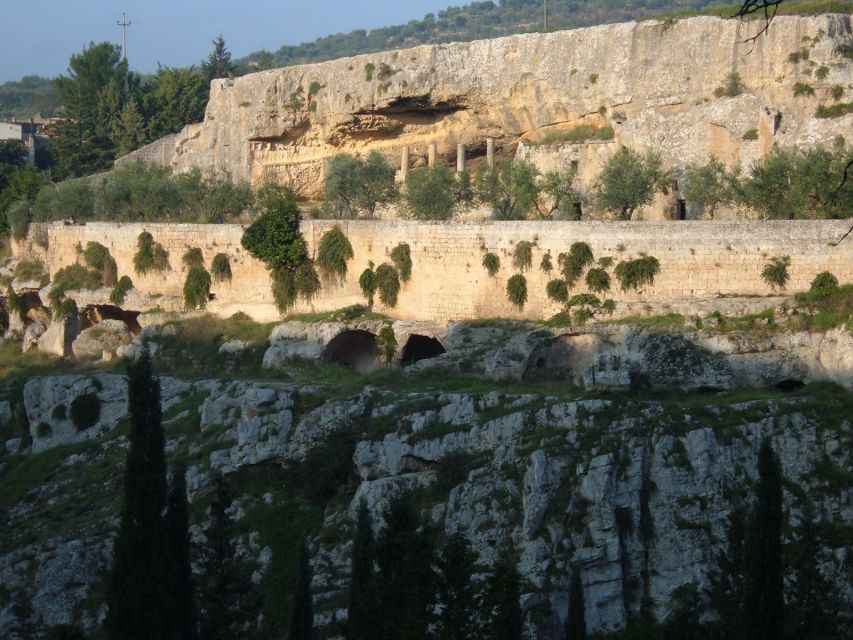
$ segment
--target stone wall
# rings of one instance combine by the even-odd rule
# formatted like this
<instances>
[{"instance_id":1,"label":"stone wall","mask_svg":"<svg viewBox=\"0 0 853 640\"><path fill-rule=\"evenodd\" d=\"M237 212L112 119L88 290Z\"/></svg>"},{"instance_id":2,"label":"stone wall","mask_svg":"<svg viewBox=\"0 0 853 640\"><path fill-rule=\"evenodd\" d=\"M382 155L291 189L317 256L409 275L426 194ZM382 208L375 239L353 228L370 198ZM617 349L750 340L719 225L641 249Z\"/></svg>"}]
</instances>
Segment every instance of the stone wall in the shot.
<instances>
[{"instance_id":1,"label":"stone wall","mask_svg":"<svg viewBox=\"0 0 853 640\"><path fill-rule=\"evenodd\" d=\"M403 285L396 309L384 309L377 299L377 310L396 318L440 321L498 317L541 319L551 316L560 309L546 298L545 285L551 277L538 269L542 255L549 251L556 269L557 255L578 241L589 242L597 258L611 255L616 262L646 254L659 258L662 269L653 286L641 292L622 293L616 284L609 295L617 301L654 302L707 298L722 295L767 295L772 292L761 277L762 268L772 256L789 255L791 260L789 291L806 290L816 274L829 269L844 283L853 282L853 242L849 238L833 248L830 244L842 236L850 225L849 221L647 222L536 222L420 223L409 221L339 221L356 253L344 282L325 282L322 292L311 304L300 302L295 311L326 311L366 302L358 287L358 277L371 260L375 265L390 261L389 252L401 241L410 244L413 266L411 281ZM98 223L76 226L55 223L48 226L49 249L42 255L51 274L76 260L79 248L94 240L107 246L117 262L119 275L130 275L141 293L180 297L186 273L180 259L189 247L201 247L207 266L218 252L230 255L234 280L213 286L210 310L227 316L240 310L262 321L278 318L272 301L267 270L240 246L243 229L238 225L189 225ZM532 269L527 270L528 301L523 311L518 311L506 300L506 280L517 271L512 267L514 243L523 240L535 243ZM141 276L134 273L132 262L139 233L147 229L169 252L172 271ZM304 221L302 229L313 255L323 234L337 222L331 221ZM502 266L495 278L489 277L481 263L486 251L498 254ZM573 293L584 292L582 282Z\"/></svg>"}]
</instances>

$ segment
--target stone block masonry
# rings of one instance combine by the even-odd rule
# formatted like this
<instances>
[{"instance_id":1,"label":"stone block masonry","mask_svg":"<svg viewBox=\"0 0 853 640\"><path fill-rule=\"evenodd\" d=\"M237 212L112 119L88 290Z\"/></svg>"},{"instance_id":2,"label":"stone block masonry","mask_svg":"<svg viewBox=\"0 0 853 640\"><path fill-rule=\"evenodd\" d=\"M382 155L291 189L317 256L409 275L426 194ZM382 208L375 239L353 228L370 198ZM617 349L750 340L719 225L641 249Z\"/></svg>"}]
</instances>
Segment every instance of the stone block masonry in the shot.
<instances>
[{"instance_id":1,"label":"stone block masonry","mask_svg":"<svg viewBox=\"0 0 853 640\"><path fill-rule=\"evenodd\" d=\"M561 310L545 296L546 283L557 276L557 256L579 240L590 244L596 259L610 255L616 263L646 254L658 258L661 270L652 286L638 292L620 292L615 276L609 297L617 301L659 302L741 295L765 296L773 293L760 274L772 256L791 257L789 292L807 290L815 275L828 269L843 283L853 283L853 237L832 246L849 229L850 221L533 222L425 223L410 221L303 221L302 230L313 256L324 233L338 223L355 249L344 282L324 282L322 291L310 304L300 301L293 312L327 311L365 302L357 280L369 263L391 262L389 254L399 242L410 245L413 265L411 281L402 285L397 307L389 310L376 301L376 310L394 318L445 321L490 318L545 319ZM79 250L92 240L107 246L117 263L119 275L129 275L140 293L181 297L186 271L180 259L188 248L201 248L208 269L216 253L226 253L230 257L233 281L213 285L210 311L226 316L241 311L262 322L279 318L272 299L268 270L241 247L242 225L94 223L76 226L53 223L48 226L49 248L42 257L51 275L77 260ZM514 246L521 240L534 243L533 266L525 272L529 298L523 310L518 310L507 301L506 282L517 270L513 268ZM133 263L138 235L145 229L168 250L171 270L142 276L134 272ZM486 251L498 255L502 265L496 276L491 278L481 264ZM550 253L555 270L547 275L539 267L543 253ZM582 279L570 293L587 291ZM16 247L19 258L25 249Z\"/></svg>"}]
</instances>

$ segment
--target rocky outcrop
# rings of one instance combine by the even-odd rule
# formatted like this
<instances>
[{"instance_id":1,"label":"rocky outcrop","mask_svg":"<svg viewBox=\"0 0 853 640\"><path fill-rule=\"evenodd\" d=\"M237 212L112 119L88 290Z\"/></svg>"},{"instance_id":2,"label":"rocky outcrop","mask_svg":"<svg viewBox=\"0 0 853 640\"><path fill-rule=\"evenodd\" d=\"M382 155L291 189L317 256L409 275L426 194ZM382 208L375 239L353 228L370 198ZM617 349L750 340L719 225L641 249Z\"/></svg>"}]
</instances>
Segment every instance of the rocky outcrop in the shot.
<instances>
[{"instance_id":1,"label":"rocky outcrop","mask_svg":"<svg viewBox=\"0 0 853 640\"><path fill-rule=\"evenodd\" d=\"M106 319L82 331L73 341L72 350L75 357L79 359L101 359L108 360L112 359L120 348L127 345L132 341L133 337L126 324L119 320Z\"/></svg>"},{"instance_id":2,"label":"rocky outcrop","mask_svg":"<svg viewBox=\"0 0 853 640\"><path fill-rule=\"evenodd\" d=\"M428 143L436 143L439 157L454 163L458 142L467 145L470 155L483 155L487 137L497 138L499 153L514 154L516 142L536 140L581 125L612 125L616 139L580 155L582 176L594 174L603 158L619 145L659 151L671 166L680 167L716 156L729 164L750 163L767 152L774 142L787 146L826 143L853 126L853 115L827 119L814 118L816 106L827 100L832 87L853 85L853 69L835 50L853 39L849 15L828 15L812 17L777 17L768 32L754 42L748 41L761 24L708 17L618 24L544 34L525 34L492 40L419 47L255 73L240 78L214 81L204 121L126 157L161 162L184 172L193 167L224 169L236 177L256 182L271 173L306 195L318 195L326 160L342 152L381 151L398 164L402 147L410 147L414 164L425 163ZM735 96L715 97L715 90L726 85L730 73L737 72L743 84ZM794 95L796 82L810 83L815 95ZM788 56L805 48L809 56L797 63ZM820 65L828 69L827 75L813 73Z\"/></svg>"}]
</instances>

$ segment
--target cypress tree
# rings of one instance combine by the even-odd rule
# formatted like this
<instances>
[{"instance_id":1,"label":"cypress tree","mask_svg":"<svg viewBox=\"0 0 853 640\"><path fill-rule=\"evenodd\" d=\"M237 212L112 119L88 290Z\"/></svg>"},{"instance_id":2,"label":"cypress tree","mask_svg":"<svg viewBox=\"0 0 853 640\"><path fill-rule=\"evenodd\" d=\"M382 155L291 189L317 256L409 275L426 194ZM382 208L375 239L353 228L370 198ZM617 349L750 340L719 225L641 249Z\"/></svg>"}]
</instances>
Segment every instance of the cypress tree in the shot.
<instances>
[{"instance_id":1,"label":"cypress tree","mask_svg":"<svg viewBox=\"0 0 853 640\"><path fill-rule=\"evenodd\" d=\"M190 554L189 518L186 488L185 467L180 465L174 470L172 484L169 494L166 519L168 540L172 572L171 594L173 607L172 626L175 638L182 640L192 640L196 635L195 630L196 620Z\"/></svg>"},{"instance_id":2,"label":"cypress tree","mask_svg":"<svg viewBox=\"0 0 853 640\"><path fill-rule=\"evenodd\" d=\"M108 638L119 640L152 640L163 637L163 630L169 628L171 608L169 589L164 589L163 580L169 575L170 565L163 514L167 504L167 485L159 381L153 374L149 357L145 351L142 357L128 368L128 404L131 421L130 444L125 471L123 504L119 531L113 550L113 559L106 598L109 609L105 624Z\"/></svg>"},{"instance_id":3,"label":"cypress tree","mask_svg":"<svg viewBox=\"0 0 853 640\"><path fill-rule=\"evenodd\" d=\"M744 631L744 569L746 562L746 551L745 544L747 511L739 505L734 508L729 519L726 548L715 556L715 569L709 574L709 586L706 593L710 606L716 613L718 619L709 625L709 634L714 638L742 638Z\"/></svg>"},{"instance_id":4,"label":"cypress tree","mask_svg":"<svg viewBox=\"0 0 853 640\"><path fill-rule=\"evenodd\" d=\"M437 617L434 636L439 640L474 640L480 637L477 616L477 588L472 579L475 567L476 556L471 550L464 536L458 533L450 538L444 547L437 563L439 575L438 579L437 598L442 608Z\"/></svg>"},{"instance_id":5,"label":"cypress tree","mask_svg":"<svg viewBox=\"0 0 853 640\"><path fill-rule=\"evenodd\" d=\"M571 579L569 593L569 607L566 628L566 640L586 640L585 602L580 570L577 566L572 568Z\"/></svg>"},{"instance_id":6,"label":"cypress tree","mask_svg":"<svg viewBox=\"0 0 853 640\"><path fill-rule=\"evenodd\" d=\"M310 640L313 636L313 613L311 587L312 571L310 564L310 554L305 540L303 539L300 546L299 562L297 578L294 594L294 600L290 620L288 640Z\"/></svg>"},{"instance_id":7,"label":"cypress tree","mask_svg":"<svg viewBox=\"0 0 853 640\"><path fill-rule=\"evenodd\" d=\"M375 605L374 563L375 545L370 515L365 501L361 500L359 507L352 556L347 631L347 639L352 640L370 640L374 637L372 625L377 609Z\"/></svg>"},{"instance_id":8,"label":"cypress tree","mask_svg":"<svg viewBox=\"0 0 853 640\"><path fill-rule=\"evenodd\" d=\"M765 437L760 449L758 459L758 481L755 488L756 500L747 534L744 590L745 620L745 637L749 640L777 640L782 637L784 629L784 611L782 551L781 537L783 521L782 498L782 476L778 461L769 439Z\"/></svg>"},{"instance_id":9,"label":"cypress tree","mask_svg":"<svg viewBox=\"0 0 853 640\"><path fill-rule=\"evenodd\" d=\"M520 578L514 562L511 558L507 558L496 566L487 598L487 613L489 617L487 628L487 637L491 640L521 640L523 626L520 604Z\"/></svg>"}]
</instances>

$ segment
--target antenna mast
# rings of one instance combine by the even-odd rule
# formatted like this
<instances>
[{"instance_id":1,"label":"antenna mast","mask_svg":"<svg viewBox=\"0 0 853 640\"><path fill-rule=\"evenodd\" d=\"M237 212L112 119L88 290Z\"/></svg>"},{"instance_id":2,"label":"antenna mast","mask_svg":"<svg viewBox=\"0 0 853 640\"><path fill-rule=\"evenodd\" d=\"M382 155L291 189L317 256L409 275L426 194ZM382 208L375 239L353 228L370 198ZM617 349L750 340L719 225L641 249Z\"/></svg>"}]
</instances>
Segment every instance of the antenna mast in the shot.
<instances>
[{"instance_id":1,"label":"antenna mast","mask_svg":"<svg viewBox=\"0 0 853 640\"><path fill-rule=\"evenodd\" d=\"M122 49L121 53L123 61L127 59L126 52L126 33L127 27L131 27L131 22L127 21L126 15L124 12L122 15L122 20L117 22L118 26L122 27Z\"/></svg>"}]
</instances>

